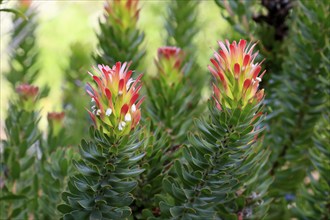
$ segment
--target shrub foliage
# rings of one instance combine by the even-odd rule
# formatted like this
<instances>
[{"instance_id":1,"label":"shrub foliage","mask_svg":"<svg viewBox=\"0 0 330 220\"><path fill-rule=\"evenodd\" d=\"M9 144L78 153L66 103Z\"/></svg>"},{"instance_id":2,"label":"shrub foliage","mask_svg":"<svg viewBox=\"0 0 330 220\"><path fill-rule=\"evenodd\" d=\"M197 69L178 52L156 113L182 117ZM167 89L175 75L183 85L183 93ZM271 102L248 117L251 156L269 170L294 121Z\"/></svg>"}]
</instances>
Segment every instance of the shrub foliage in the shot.
<instances>
[{"instance_id":1,"label":"shrub foliage","mask_svg":"<svg viewBox=\"0 0 330 220\"><path fill-rule=\"evenodd\" d=\"M63 76L60 105L64 111L47 113L46 129L39 125L43 115L40 101L48 97L50 87L38 85L38 78L43 74L39 57L37 29L39 25L37 6L30 1L18 1L14 9L8 8L0 1L0 13L11 13L13 26L8 47L8 67L3 78L9 82L10 96L6 117L3 122L5 137L1 140L0 189L0 219L231 219L330 219L330 190L329 97L330 89L329 5L326 0L313 1L303 0L250 1L230 0L207 2L220 10L218 18L228 22L229 26L225 33L218 37L219 41L207 68L199 65L200 60L210 60L199 53L197 36L204 31L200 12L203 2L172 0L165 4L168 9L163 13L165 34L154 61L146 60L147 43L144 28L139 26L139 18L147 9L137 0L106 0L98 25L96 49L81 42L72 43L67 67L63 68ZM149 73L146 64L155 66L155 73ZM137 74L145 68L144 76ZM203 96L210 96L207 102Z\"/></svg>"}]
</instances>

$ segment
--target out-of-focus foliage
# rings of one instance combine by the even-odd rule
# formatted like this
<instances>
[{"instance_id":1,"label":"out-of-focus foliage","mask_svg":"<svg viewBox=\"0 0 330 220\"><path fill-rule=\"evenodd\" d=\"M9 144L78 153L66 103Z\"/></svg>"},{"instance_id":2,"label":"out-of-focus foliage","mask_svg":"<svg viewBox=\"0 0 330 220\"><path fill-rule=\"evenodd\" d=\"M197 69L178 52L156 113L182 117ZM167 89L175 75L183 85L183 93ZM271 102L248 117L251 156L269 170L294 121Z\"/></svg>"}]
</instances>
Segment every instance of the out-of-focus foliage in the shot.
<instances>
[{"instance_id":1,"label":"out-of-focus foliage","mask_svg":"<svg viewBox=\"0 0 330 220\"><path fill-rule=\"evenodd\" d=\"M187 81L196 91L196 93L201 93L202 88L205 86L209 78L207 73L200 67L196 61L196 58L198 54L197 48L195 43L196 35L203 30L197 22L198 16L198 11L200 2L195 0L183 1L171 0L173 1L169 1L165 26L167 33L166 46L175 46L181 48L185 53L185 59L187 63L187 69L191 69L193 71L186 71L185 73Z\"/></svg>"},{"instance_id":2,"label":"out-of-focus foliage","mask_svg":"<svg viewBox=\"0 0 330 220\"><path fill-rule=\"evenodd\" d=\"M30 213L35 211L37 207L37 198L33 195L38 194L38 176L34 171L37 158L38 144L41 134L36 125L40 117L36 111L27 111L14 104L10 104L10 113L5 122L5 126L7 139L2 141L3 148L1 164L1 201L0 210L7 210L0 213L2 219L15 218L26 218Z\"/></svg>"},{"instance_id":3,"label":"out-of-focus foliage","mask_svg":"<svg viewBox=\"0 0 330 220\"><path fill-rule=\"evenodd\" d=\"M1 213L1 218L5 219L10 218L25 218L36 210L38 205L37 201L38 189L38 174L34 171L38 159L37 155L39 148L39 140L42 134L37 125L40 119L39 113L35 107L37 101L40 97L39 88L28 84L35 82L38 72L38 68L36 64L38 50L35 44L35 37L34 33L37 25L35 8L30 7L30 4L20 4L17 5L17 10L21 10L26 16L30 17L29 21L23 19L16 14L13 18L14 26L11 37L9 48L12 49L10 56L11 59L9 71L5 73L6 79L10 82L12 89L16 89L17 93L12 92L11 100L8 111L8 115L5 121L5 127L6 139L2 140L3 150L1 153L1 175L1 210L7 210Z\"/></svg>"},{"instance_id":4,"label":"out-of-focus foliage","mask_svg":"<svg viewBox=\"0 0 330 220\"><path fill-rule=\"evenodd\" d=\"M1 12L7 12L15 14L15 15L20 17L24 19L24 20L28 20L28 19L24 13L19 10L12 8L2 8L1 6L0 11ZM0 5L6 3L6 1L4 0L0 0Z\"/></svg>"},{"instance_id":5,"label":"out-of-focus foliage","mask_svg":"<svg viewBox=\"0 0 330 220\"><path fill-rule=\"evenodd\" d=\"M40 72L39 64L37 62L38 58L39 50L36 44L36 36L35 32L38 25L36 8L32 6L29 2L22 1L17 5L17 10L24 14L28 19L24 19L19 15L15 14L12 21L13 23L13 28L11 36L11 40L8 47L10 60L9 64L10 66L9 70L5 74L6 78L11 85L14 90L18 84L24 83L31 84L35 82ZM49 88L45 87L42 92L41 96L45 96L49 93Z\"/></svg>"},{"instance_id":6,"label":"out-of-focus foliage","mask_svg":"<svg viewBox=\"0 0 330 220\"><path fill-rule=\"evenodd\" d=\"M60 194L64 189L66 181L66 176L71 174L72 169L69 163L73 157L73 151L64 148L65 144L64 131L62 130L55 135L52 122L49 124L50 130L46 138L42 137L42 133L38 128L40 117L39 113L35 108L21 108L32 105L24 105L23 102L33 102L34 107L38 100L36 93L33 100L26 98L18 88L20 97L15 97L9 108L10 110L7 117L5 126L7 139L2 141L3 148L2 157L4 159L1 163L1 176L0 180L1 184L1 204L0 208L5 211L1 212L1 218L6 219L10 218L19 219L24 219L32 217L36 218L47 219L52 218L58 214L55 207L60 201ZM26 88L38 88L26 84L22 84ZM32 93L26 93L27 96Z\"/></svg>"},{"instance_id":7,"label":"out-of-focus foliage","mask_svg":"<svg viewBox=\"0 0 330 220\"><path fill-rule=\"evenodd\" d=\"M288 27L287 23L294 1L286 0L264 0L260 1L254 0L247 1L231 0L215 0L216 3L223 9L222 14L235 31L226 33L226 37L235 38L233 39L248 38L254 42L258 41L258 47L260 51L260 55L264 58L266 58L265 62L266 68L268 72L275 72L276 74L280 74L281 65L287 53L287 44L284 43L288 32ZM263 84L273 83L271 79L273 74L266 74Z\"/></svg>"},{"instance_id":8,"label":"out-of-focus foliage","mask_svg":"<svg viewBox=\"0 0 330 220\"><path fill-rule=\"evenodd\" d=\"M73 158L77 158L72 148L68 148L66 149L62 148L58 148L50 154L47 160L41 165L40 170L41 174L39 178L39 192L40 194L38 198L39 208L36 214L36 217L40 217L42 219L48 219L59 218L60 214L57 210L57 206L61 201L61 193L65 190L67 183L67 177L73 174L74 171L72 166L70 164Z\"/></svg>"},{"instance_id":9,"label":"out-of-focus foliage","mask_svg":"<svg viewBox=\"0 0 330 220\"><path fill-rule=\"evenodd\" d=\"M198 10L199 1L173 1L175 0L169 2L168 6L168 10L166 22L165 27L167 31L168 37L167 35L166 45L171 46L176 46L181 48L186 51L190 54L195 54L196 47L193 43L194 36L198 33L199 29L197 26Z\"/></svg>"},{"instance_id":10,"label":"out-of-focus foliage","mask_svg":"<svg viewBox=\"0 0 330 220\"><path fill-rule=\"evenodd\" d=\"M37 107L39 100L48 94L49 88L45 87L41 92L38 87L29 84L34 83L39 75L39 65L37 61L38 55L38 47L36 46L35 31L38 24L36 20L36 9L27 1L19 2L17 10L21 11L30 19L24 20L17 16L13 17L14 26L9 47L11 60L9 70L5 76L17 93L12 94L5 125L6 139L2 140L3 153L1 152L1 182L0 186L1 190L1 210L6 210L1 212L1 218L6 219L21 219L34 218L47 219L52 218L58 214L56 208L61 198L59 193L64 190L66 175L70 175L71 169L69 162L73 156L73 151L68 151L60 148L65 146L67 138L63 136L65 133L61 126L55 129L55 122L49 121L49 130L46 136L38 127L41 116ZM58 153L54 153L56 149Z\"/></svg>"},{"instance_id":11,"label":"out-of-focus foliage","mask_svg":"<svg viewBox=\"0 0 330 220\"><path fill-rule=\"evenodd\" d=\"M161 126L168 135L171 140L171 147L170 151L174 151L179 148L180 143L184 143L187 137L187 131L191 128L193 117L198 115L199 110L198 105L200 95L198 90L194 90L189 84L188 72L193 71L190 67L188 63L184 62L186 53L179 48L171 47L163 47L158 50L158 57L156 61L157 69L157 75L147 80L146 83L150 86L146 87L149 100L146 111L148 112L154 127Z\"/></svg>"},{"instance_id":12,"label":"out-of-focus foliage","mask_svg":"<svg viewBox=\"0 0 330 220\"><path fill-rule=\"evenodd\" d=\"M171 1L167 4L168 8L165 26L167 33L166 45L158 49L158 55L155 62L157 69L157 74L145 79L147 95L148 99L145 108L147 115L151 120L148 128L150 130L145 132L147 137L149 136L145 149L146 155L142 161L142 165L147 170L140 176L139 185L136 191L137 200L135 204L135 212L137 217L144 219L151 216L159 216L160 212L158 202L156 195L161 193L162 189L161 183L173 164L173 159L180 155L182 144L187 141L187 132L192 131L192 127L193 118L198 116L202 111L203 107L199 105L201 94L201 89L205 85L204 74L198 69L199 67L196 61L196 45L192 43L199 30L197 23L198 1Z\"/></svg>"},{"instance_id":13,"label":"out-of-focus foliage","mask_svg":"<svg viewBox=\"0 0 330 220\"><path fill-rule=\"evenodd\" d=\"M330 208L330 179L329 175L330 171L330 146L329 142L330 138L329 113L323 117L323 119L319 126L315 131L313 140L314 144L312 148L309 149L308 153L312 163L313 164L308 171L308 176L305 181L301 184L297 194L296 200L296 209L294 209L294 215L301 219L329 219L330 217L329 206Z\"/></svg>"},{"instance_id":14,"label":"out-of-focus foliage","mask_svg":"<svg viewBox=\"0 0 330 220\"><path fill-rule=\"evenodd\" d=\"M105 21L99 20L99 25L101 30L98 34L98 53L95 57L95 61L99 64L106 64L110 66L114 65L117 61L126 62L132 61L132 68L135 69L140 68L139 63L145 54L145 50L141 48L144 38L144 32L137 28L137 24L139 17L140 10L138 5L139 1L129 0L122 0L120 1L107 1L104 10L104 17Z\"/></svg>"},{"instance_id":15,"label":"out-of-focus foliage","mask_svg":"<svg viewBox=\"0 0 330 220\"><path fill-rule=\"evenodd\" d=\"M289 55L283 64L283 72L285 72L278 81L284 83L276 88L276 102L273 108L278 112L271 121L269 128L270 132L267 143L274 150L270 161L272 165L271 173L275 178L274 182L271 187L270 195L276 198L273 208L274 219L278 218L279 211L288 212L287 204L293 204L296 200L298 187L307 176L307 171L311 169L311 161L308 153L314 145L313 142L314 132L318 125L323 113L327 111L327 102L329 102L329 89L325 89L325 79L329 80L329 60L330 52L329 39L327 35L330 29L325 21L329 18L329 5L324 1L315 2L313 1L304 1L298 3L295 9L296 11L292 25L290 38L291 46ZM315 28L315 23L320 24L320 29ZM279 207L274 205L279 203Z\"/></svg>"},{"instance_id":16,"label":"out-of-focus foliage","mask_svg":"<svg viewBox=\"0 0 330 220\"><path fill-rule=\"evenodd\" d=\"M70 46L71 54L69 58L69 66L63 71L65 72L64 79L62 86L63 92L63 109L65 110L66 116L65 126L67 127L67 134L70 138L70 144L77 145L84 136L84 134L88 133L89 116L85 109L89 105L90 101L85 90L87 77L89 79L89 74L85 71L91 67L92 59L90 55L91 51L90 46L82 43L76 42Z\"/></svg>"}]
</instances>

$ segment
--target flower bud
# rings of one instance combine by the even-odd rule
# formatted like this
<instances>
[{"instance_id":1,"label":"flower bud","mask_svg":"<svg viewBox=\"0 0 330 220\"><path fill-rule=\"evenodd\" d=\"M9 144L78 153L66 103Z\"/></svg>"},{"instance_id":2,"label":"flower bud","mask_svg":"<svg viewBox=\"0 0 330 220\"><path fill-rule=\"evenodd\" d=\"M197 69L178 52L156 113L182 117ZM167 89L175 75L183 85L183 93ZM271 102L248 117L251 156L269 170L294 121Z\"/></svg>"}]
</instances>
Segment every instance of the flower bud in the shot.
<instances>
[{"instance_id":1,"label":"flower bud","mask_svg":"<svg viewBox=\"0 0 330 220\"><path fill-rule=\"evenodd\" d=\"M139 1L137 0L111 0L113 1L108 1L105 6L106 16L106 17L110 22L110 23L123 30L124 30L135 27L139 17L139 12L138 5Z\"/></svg>"},{"instance_id":2,"label":"flower bud","mask_svg":"<svg viewBox=\"0 0 330 220\"><path fill-rule=\"evenodd\" d=\"M182 77L183 77L182 64L184 60L185 56L183 51L180 48L168 46L166 46L158 49L158 59L156 62L157 67L160 73L166 82L170 85L179 83Z\"/></svg>"},{"instance_id":3,"label":"flower bud","mask_svg":"<svg viewBox=\"0 0 330 220\"><path fill-rule=\"evenodd\" d=\"M16 87L16 91L18 94L19 95L21 104L22 104L22 108L26 110L27 111L32 111L34 108L35 103L37 99L39 92L39 88L28 84L22 84Z\"/></svg>"},{"instance_id":4,"label":"flower bud","mask_svg":"<svg viewBox=\"0 0 330 220\"><path fill-rule=\"evenodd\" d=\"M259 52L252 53L256 44L250 44L246 45L246 40L240 40L238 44L234 41L231 45L226 39L226 43L219 42L220 50L214 53L214 58L210 59L214 67L208 66L209 69L216 81L216 85L213 85L214 97L219 110L226 108L232 109L238 107L244 108L248 103L257 104L264 98L264 91L259 89L259 84L265 71L259 75L261 68L261 63L253 63Z\"/></svg>"},{"instance_id":5,"label":"flower bud","mask_svg":"<svg viewBox=\"0 0 330 220\"><path fill-rule=\"evenodd\" d=\"M21 6L26 7L27 8L31 6L32 2L32 0L20 0L19 2Z\"/></svg>"},{"instance_id":6,"label":"flower bud","mask_svg":"<svg viewBox=\"0 0 330 220\"><path fill-rule=\"evenodd\" d=\"M92 100L92 108L89 112L97 128L101 126L103 127L103 132L112 135L120 136L128 134L139 123L141 115L140 106L143 101L143 98L138 100L141 87L140 82L142 75L139 75L135 81L131 77L133 71L129 69L130 64L117 62L112 68L104 65L98 65L98 70L95 67L96 75L90 73L96 86L92 87L89 83L89 88L87 92L90 96Z\"/></svg>"},{"instance_id":7,"label":"flower bud","mask_svg":"<svg viewBox=\"0 0 330 220\"><path fill-rule=\"evenodd\" d=\"M52 128L54 136L56 136L58 135L60 131L63 126L63 122L65 115L65 113L63 112L51 112L47 114L47 118L49 123Z\"/></svg>"}]
</instances>

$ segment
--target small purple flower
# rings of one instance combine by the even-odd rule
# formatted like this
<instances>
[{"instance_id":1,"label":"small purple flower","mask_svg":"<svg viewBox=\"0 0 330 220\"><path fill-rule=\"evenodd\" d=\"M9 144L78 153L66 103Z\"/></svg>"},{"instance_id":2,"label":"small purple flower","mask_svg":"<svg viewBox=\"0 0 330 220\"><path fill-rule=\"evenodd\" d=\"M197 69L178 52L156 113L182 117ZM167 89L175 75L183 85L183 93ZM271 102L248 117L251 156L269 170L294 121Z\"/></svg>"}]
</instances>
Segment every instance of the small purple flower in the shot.
<instances>
[{"instance_id":1,"label":"small purple flower","mask_svg":"<svg viewBox=\"0 0 330 220\"><path fill-rule=\"evenodd\" d=\"M295 200L295 195L290 193L286 193L288 194L285 194L285 197L286 201L291 201Z\"/></svg>"}]
</instances>

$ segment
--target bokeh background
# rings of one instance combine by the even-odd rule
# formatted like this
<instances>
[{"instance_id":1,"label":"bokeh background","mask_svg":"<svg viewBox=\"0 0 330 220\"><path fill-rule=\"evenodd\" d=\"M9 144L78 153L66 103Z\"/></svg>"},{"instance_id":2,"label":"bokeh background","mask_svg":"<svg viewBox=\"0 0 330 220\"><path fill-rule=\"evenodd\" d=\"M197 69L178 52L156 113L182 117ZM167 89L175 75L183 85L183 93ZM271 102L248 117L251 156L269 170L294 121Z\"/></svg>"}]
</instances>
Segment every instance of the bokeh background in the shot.
<instances>
[{"instance_id":1,"label":"bokeh background","mask_svg":"<svg viewBox=\"0 0 330 220\"><path fill-rule=\"evenodd\" d=\"M99 31L98 26L98 19L102 19L104 0L90 0L63 0L59 1L51 0L46 1L34 0L32 5L38 9L38 15L39 25L37 31L37 43L40 50L39 63L41 70L37 85L41 86L46 84L50 85L51 89L49 96L41 101L42 113L44 116L50 111L61 111L61 80L63 76L63 70L68 66L68 58L70 54L70 45L76 42L80 42L84 43L91 54L97 52L96 47L97 42L96 33ZM143 62L147 74L153 74L155 70L154 58L157 52L157 48L164 45L166 35L166 31L164 27L167 11L166 6L169 1L161 0L141 0L140 3L141 10L139 22L139 28L144 31L146 36L145 43L147 52ZM219 7L216 6L215 2L206 0L199 3L199 10L198 23L200 30L194 40L198 42L197 62L207 70L207 64L212 54L211 48L216 47L216 41L226 38L226 29L228 25L221 15ZM3 74L8 68L8 55L11 51L8 44L12 27L11 19L12 13L1 13L1 108L1 125L3 125L3 121L6 116L6 111L8 107L8 100L13 92L4 78ZM8 1L3 5L8 8L13 8L18 1ZM46 119L43 117L40 124L42 127L46 126ZM3 131L0 136L3 137Z\"/></svg>"}]
</instances>

